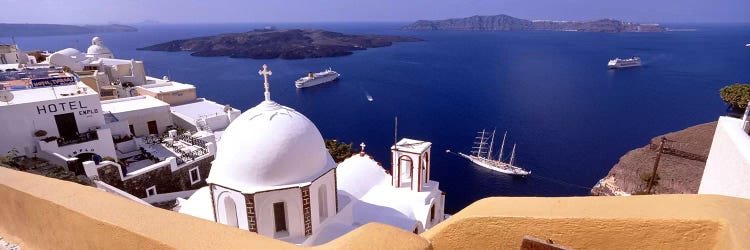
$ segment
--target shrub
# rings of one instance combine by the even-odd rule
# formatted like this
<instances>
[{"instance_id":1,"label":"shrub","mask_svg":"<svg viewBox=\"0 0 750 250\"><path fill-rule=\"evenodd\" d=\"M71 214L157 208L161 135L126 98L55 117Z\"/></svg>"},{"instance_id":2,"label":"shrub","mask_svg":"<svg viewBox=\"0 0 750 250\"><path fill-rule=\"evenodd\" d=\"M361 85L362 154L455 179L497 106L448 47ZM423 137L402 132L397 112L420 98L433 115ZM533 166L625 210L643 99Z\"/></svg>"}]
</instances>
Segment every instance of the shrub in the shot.
<instances>
[{"instance_id":1,"label":"shrub","mask_svg":"<svg viewBox=\"0 0 750 250\"><path fill-rule=\"evenodd\" d=\"M355 153L351 150L353 143L346 144L338 141L334 139L325 140L326 147L336 163L338 163L344 160Z\"/></svg>"},{"instance_id":2,"label":"shrub","mask_svg":"<svg viewBox=\"0 0 750 250\"><path fill-rule=\"evenodd\" d=\"M20 167L19 166L17 160L19 152L18 151L15 147L10 150L7 153L4 157L0 157L0 163L7 165L14 168Z\"/></svg>"},{"instance_id":3,"label":"shrub","mask_svg":"<svg viewBox=\"0 0 750 250\"><path fill-rule=\"evenodd\" d=\"M720 91L720 95L723 100L732 107L733 111L742 111L746 108L748 103L750 100L750 84L735 84L723 87Z\"/></svg>"}]
</instances>

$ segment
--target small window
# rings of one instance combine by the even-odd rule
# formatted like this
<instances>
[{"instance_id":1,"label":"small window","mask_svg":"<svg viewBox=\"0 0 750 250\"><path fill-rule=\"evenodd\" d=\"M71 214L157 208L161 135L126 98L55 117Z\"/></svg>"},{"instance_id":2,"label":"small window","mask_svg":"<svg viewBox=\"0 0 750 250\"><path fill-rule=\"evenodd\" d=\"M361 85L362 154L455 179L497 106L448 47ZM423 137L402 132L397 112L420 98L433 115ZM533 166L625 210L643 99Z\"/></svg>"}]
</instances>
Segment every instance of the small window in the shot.
<instances>
[{"instance_id":1,"label":"small window","mask_svg":"<svg viewBox=\"0 0 750 250\"><path fill-rule=\"evenodd\" d=\"M430 221L434 221L435 217L435 204L432 204L430 211Z\"/></svg>"},{"instance_id":2,"label":"small window","mask_svg":"<svg viewBox=\"0 0 750 250\"><path fill-rule=\"evenodd\" d=\"M275 221L275 231L278 232L286 232L287 230L287 226L286 215L285 206L284 202L278 202L273 204L273 208Z\"/></svg>"},{"instance_id":3,"label":"small window","mask_svg":"<svg viewBox=\"0 0 750 250\"><path fill-rule=\"evenodd\" d=\"M146 189L147 197L149 197L157 194L156 187L157 186L154 186L150 187Z\"/></svg>"},{"instance_id":4,"label":"small window","mask_svg":"<svg viewBox=\"0 0 750 250\"><path fill-rule=\"evenodd\" d=\"M194 184L195 184L201 181L201 178L198 166L189 170L189 173L191 185Z\"/></svg>"}]
</instances>

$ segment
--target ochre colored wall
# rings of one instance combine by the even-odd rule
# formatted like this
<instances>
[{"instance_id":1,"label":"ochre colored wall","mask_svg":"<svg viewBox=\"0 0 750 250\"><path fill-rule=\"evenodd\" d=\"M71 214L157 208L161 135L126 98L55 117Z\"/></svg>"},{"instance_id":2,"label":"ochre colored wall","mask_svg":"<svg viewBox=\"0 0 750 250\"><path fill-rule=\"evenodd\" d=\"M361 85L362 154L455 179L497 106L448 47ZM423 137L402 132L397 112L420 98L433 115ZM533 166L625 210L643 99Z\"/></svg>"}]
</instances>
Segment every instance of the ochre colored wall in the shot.
<instances>
[{"instance_id":1,"label":"ochre colored wall","mask_svg":"<svg viewBox=\"0 0 750 250\"><path fill-rule=\"evenodd\" d=\"M489 198L478 201L421 235L430 241L434 249L518 249L525 235L552 240L556 243L578 249L750 249L750 217L746 216L750 208L750 200L729 197L708 195L657 195L649 196L614 197L522 198Z\"/></svg>"},{"instance_id":2,"label":"ochre colored wall","mask_svg":"<svg viewBox=\"0 0 750 250\"><path fill-rule=\"evenodd\" d=\"M246 231L185 215L153 207L148 207L106 192L82 185L12 170L0 166L0 236L11 242L19 244L24 249L293 249L301 247ZM319 247L326 249L347 247L357 249L428 249L429 245L426 240L414 234L389 226L378 224L368 224L332 242Z\"/></svg>"},{"instance_id":3,"label":"ochre colored wall","mask_svg":"<svg viewBox=\"0 0 750 250\"><path fill-rule=\"evenodd\" d=\"M331 242L313 248L320 249L518 249L525 234L543 239L552 239L555 243L579 249L750 249L750 200L714 195L658 195L654 196L612 197L527 198L490 198L478 201L421 235L416 235L390 226L372 223L363 226ZM139 204L93 188L72 183L16 171L0 167L0 236L20 245L24 249L279 249L294 249L299 247L253 233L185 215Z\"/></svg>"}]
</instances>

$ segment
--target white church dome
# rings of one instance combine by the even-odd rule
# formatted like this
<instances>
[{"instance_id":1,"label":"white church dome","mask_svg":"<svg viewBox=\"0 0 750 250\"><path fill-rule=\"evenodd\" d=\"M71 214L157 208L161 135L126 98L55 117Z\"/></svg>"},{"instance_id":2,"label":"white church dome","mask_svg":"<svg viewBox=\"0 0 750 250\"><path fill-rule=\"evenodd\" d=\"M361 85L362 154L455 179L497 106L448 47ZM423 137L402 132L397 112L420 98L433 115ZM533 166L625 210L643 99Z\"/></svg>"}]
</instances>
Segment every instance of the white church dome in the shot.
<instances>
[{"instance_id":1,"label":"white church dome","mask_svg":"<svg viewBox=\"0 0 750 250\"><path fill-rule=\"evenodd\" d=\"M111 55L112 53L105 45L104 47L103 40L99 37L94 37L92 40L92 45L88 47L87 52L88 55Z\"/></svg>"},{"instance_id":2,"label":"white church dome","mask_svg":"<svg viewBox=\"0 0 750 250\"><path fill-rule=\"evenodd\" d=\"M316 127L307 117L296 111L272 101L267 100L243 113L228 126L219 142L215 161L213 163L207 182L224 186L241 191L250 192L271 187L311 181L336 166L325 146L322 136Z\"/></svg>"}]
</instances>

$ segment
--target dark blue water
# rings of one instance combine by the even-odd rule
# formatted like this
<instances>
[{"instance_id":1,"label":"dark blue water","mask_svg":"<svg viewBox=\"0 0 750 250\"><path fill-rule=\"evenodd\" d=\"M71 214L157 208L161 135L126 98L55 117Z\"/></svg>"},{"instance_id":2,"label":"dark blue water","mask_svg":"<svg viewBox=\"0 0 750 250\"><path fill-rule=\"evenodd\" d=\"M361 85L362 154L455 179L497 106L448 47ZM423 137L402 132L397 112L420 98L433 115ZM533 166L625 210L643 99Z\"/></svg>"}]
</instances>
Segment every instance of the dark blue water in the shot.
<instances>
[{"instance_id":1,"label":"dark blue water","mask_svg":"<svg viewBox=\"0 0 750 250\"><path fill-rule=\"evenodd\" d=\"M296 60L265 60L191 57L186 53L136 51L135 48L176 39L230 32L238 32L261 27L266 24L228 25L168 25L141 27L140 32L100 34L117 58L132 58L145 61L147 74L157 77L168 75L174 80L195 84L201 96L245 110L263 100L262 79L257 73L263 63L268 64L274 73L271 79L272 99L306 114L317 126L325 137L358 143L366 141L368 152L387 165L389 161L389 147L393 142L393 118L399 117L399 136L433 141L433 176L447 194L447 210L453 212L479 199L490 196L568 196L587 195L589 190L627 151L645 145L651 137L701 123L716 120L727 108L718 96L718 90L726 84L750 81L750 49L743 45L750 42L750 25L691 25L699 31L644 34L620 34L553 32L409 32L397 30L400 24L284 24L277 27L323 28L340 32L409 35L424 38L425 42L397 44L393 46L357 52L351 56L335 58ZM484 128L509 131L509 142L518 144L517 164L534 172L526 179L513 178L474 166L456 156L443 153L446 149L468 152L475 132ZM15 38L23 49L57 50L68 47L86 50L92 35ZM338 83L301 90L294 89L293 81L309 71L318 71L330 66L343 76ZM640 68L614 71L605 68L609 58L640 56L645 64ZM366 100L367 93L375 99L372 103Z\"/></svg>"}]
</instances>

